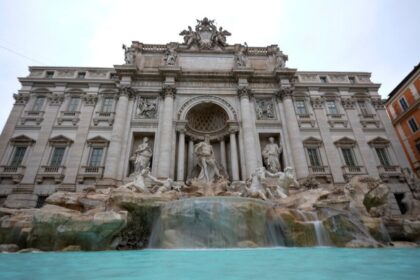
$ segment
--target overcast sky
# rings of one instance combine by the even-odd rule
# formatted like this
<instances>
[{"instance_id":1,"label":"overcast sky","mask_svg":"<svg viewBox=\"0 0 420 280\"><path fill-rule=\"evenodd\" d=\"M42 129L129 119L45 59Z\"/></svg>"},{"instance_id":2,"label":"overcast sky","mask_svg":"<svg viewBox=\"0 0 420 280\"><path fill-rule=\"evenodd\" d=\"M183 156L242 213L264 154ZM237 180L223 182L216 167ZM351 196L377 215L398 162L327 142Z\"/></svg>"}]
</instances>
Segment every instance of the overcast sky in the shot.
<instances>
[{"instance_id":1,"label":"overcast sky","mask_svg":"<svg viewBox=\"0 0 420 280\"><path fill-rule=\"evenodd\" d=\"M372 72L372 81L382 84L380 93L384 98L420 61L420 0L333 0L221 1L217 0L201 1L184 1L180 0L164 1L149 0L145 1L79 0L14 0L0 0L0 130L4 126L13 104L12 94L21 88L16 78L26 76L30 65L111 67L115 64L123 64L122 43L128 44L134 40L146 43L164 43L183 40L178 34L189 25L195 26L196 20L206 16L232 33L228 40L229 44L246 42L251 46L264 46L276 44L290 57L287 66L303 71L361 71Z\"/></svg>"}]
</instances>

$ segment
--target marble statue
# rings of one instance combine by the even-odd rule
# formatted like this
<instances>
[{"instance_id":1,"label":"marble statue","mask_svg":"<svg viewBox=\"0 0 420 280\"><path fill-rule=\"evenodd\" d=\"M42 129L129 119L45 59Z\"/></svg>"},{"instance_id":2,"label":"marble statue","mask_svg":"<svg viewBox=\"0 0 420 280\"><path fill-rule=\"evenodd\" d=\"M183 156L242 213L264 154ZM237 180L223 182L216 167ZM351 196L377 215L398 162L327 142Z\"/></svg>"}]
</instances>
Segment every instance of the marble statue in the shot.
<instances>
[{"instance_id":1,"label":"marble statue","mask_svg":"<svg viewBox=\"0 0 420 280\"><path fill-rule=\"evenodd\" d=\"M185 36L183 37L184 41L184 44L188 46L186 47L189 47L194 43L197 41L197 37L196 33L192 30L191 26L188 26L188 30L184 30L178 35Z\"/></svg>"},{"instance_id":2,"label":"marble statue","mask_svg":"<svg viewBox=\"0 0 420 280\"><path fill-rule=\"evenodd\" d=\"M135 150L134 155L132 158L134 159L134 172L139 174L142 170L150 167L150 161L153 153L151 148L149 145L148 141L149 141L148 137L144 137L143 139L143 143L139 145L137 149Z\"/></svg>"},{"instance_id":3,"label":"marble statue","mask_svg":"<svg viewBox=\"0 0 420 280\"><path fill-rule=\"evenodd\" d=\"M153 119L157 117L157 100L155 99L148 99L139 97L138 102L138 104L136 110L136 115L141 118L148 119Z\"/></svg>"},{"instance_id":4,"label":"marble statue","mask_svg":"<svg viewBox=\"0 0 420 280\"><path fill-rule=\"evenodd\" d=\"M246 42L245 41L244 45L240 45L235 55L235 65L239 67L246 67L246 54L248 50L248 46Z\"/></svg>"},{"instance_id":5,"label":"marble statue","mask_svg":"<svg viewBox=\"0 0 420 280\"><path fill-rule=\"evenodd\" d=\"M268 171L273 173L278 172L281 170L281 165L279 159L282 152L282 147L278 145L278 144L273 141L275 141L274 137L269 137L268 139L269 143L265 146L262 152L262 155L264 159L264 162L266 166Z\"/></svg>"},{"instance_id":6,"label":"marble statue","mask_svg":"<svg viewBox=\"0 0 420 280\"><path fill-rule=\"evenodd\" d=\"M294 185L295 187L299 187L299 184L296 179L294 173L294 169L291 167L286 167L283 174L283 172L278 172L276 173L266 172L269 176L273 177L277 177L277 183L276 190L274 196L275 197L277 196L281 198L284 198L288 196L290 186Z\"/></svg>"},{"instance_id":7,"label":"marble statue","mask_svg":"<svg viewBox=\"0 0 420 280\"><path fill-rule=\"evenodd\" d=\"M223 30L223 29L221 26L218 31L217 31L215 36L214 37L214 42L219 45L223 47L227 46L226 41L226 36L230 36L232 34L226 30Z\"/></svg>"},{"instance_id":8,"label":"marble statue","mask_svg":"<svg viewBox=\"0 0 420 280\"><path fill-rule=\"evenodd\" d=\"M278 69L285 68L286 64L287 59L288 61L288 56L282 53L284 52L281 51L276 53L276 64L275 68Z\"/></svg>"},{"instance_id":9,"label":"marble statue","mask_svg":"<svg viewBox=\"0 0 420 280\"><path fill-rule=\"evenodd\" d=\"M168 47L166 50L165 55L165 59L164 57L165 63L166 65L171 66L175 65L176 64L177 54L175 50L175 47Z\"/></svg>"},{"instance_id":10,"label":"marble statue","mask_svg":"<svg viewBox=\"0 0 420 280\"><path fill-rule=\"evenodd\" d=\"M212 146L211 146L208 135L206 135L205 140L195 145L194 152L198 160L198 164L201 169L197 179L202 180L206 182L212 182L214 178L222 177L220 175L219 169L217 165Z\"/></svg>"},{"instance_id":11,"label":"marble statue","mask_svg":"<svg viewBox=\"0 0 420 280\"><path fill-rule=\"evenodd\" d=\"M150 194L151 193L149 189L146 185L145 183L145 179L150 175L150 171L149 168L145 168L140 171L140 172L136 174L133 181L121 186L121 188L125 188L142 193Z\"/></svg>"},{"instance_id":12,"label":"marble statue","mask_svg":"<svg viewBox=\"0 0 420 280\"><path fill-rule=\"evenodd\" d=\"M262 181L264 178L265 180L266 171L264 167L259 167L252 173L248 183L250 187L246 187L246 196L254 198L259 198L265 200L267 200L267 191L264 187Z\"/></svg>"},{"instance_id":13,"label":"marble statue","mask_svg":"<svg viewBox=\"0 0 420 280\"><path fill-rule=\"evenodd\" d=\"M180 191L182 187L176 184L175 184L173 180L169 178L165 179L159 179L155 177L150 174L149 173L147 177L155 184L154 191L155 194L161 194L165 192L169 191L173 189Z\"/></svg>"},{"instance_id":14,"label":"marble statue","mask_svg":"<svg viewBox=\"0 0 420 280\"><path fill-rule=\"evenodd\" d=\"M125 64L134 64L135 56L134 49L131 47L127 47L124 43L122 46L123 50L124 48L125 54Z\"/></svg>"}]
</instances>

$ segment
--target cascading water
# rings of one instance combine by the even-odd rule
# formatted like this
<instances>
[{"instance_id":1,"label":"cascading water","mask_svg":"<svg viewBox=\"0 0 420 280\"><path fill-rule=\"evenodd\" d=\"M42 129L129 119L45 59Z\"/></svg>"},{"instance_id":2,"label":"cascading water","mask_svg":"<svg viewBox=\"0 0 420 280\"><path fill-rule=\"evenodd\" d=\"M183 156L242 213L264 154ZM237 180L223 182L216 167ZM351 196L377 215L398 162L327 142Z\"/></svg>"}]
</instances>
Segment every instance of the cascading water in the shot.
<instances>
[{"instance_id":1,"label":"cascading water","mask_svg":"<svg viewBox=\"0 0 420 280\"><path fill-rule=\"evenodd\" d=\"M300 210L296 210L303 219L305 223L309 223L313 225L316 236L317 246L331 246L332 244L330 240L329 235L324 226L321 220L320 221L316 212L305 212Z\"/></svg>"},{"instance_id":2,"label":"cascading water","mask_svg":"<svg viewBox=\"0 0 420 280\"><path fill-rule=\"evenodd\" d=\"M154 248L219 248L283 246L286 244L284 238L284 226L280 218L272 219L267 219L267 213L273 204L264 201L253 199L237 197L204 197L202 198L193 198L180 200L168 203L162 206L160 216L155 224L150 238L149 247Z\"/></svg>"}]
</instances>

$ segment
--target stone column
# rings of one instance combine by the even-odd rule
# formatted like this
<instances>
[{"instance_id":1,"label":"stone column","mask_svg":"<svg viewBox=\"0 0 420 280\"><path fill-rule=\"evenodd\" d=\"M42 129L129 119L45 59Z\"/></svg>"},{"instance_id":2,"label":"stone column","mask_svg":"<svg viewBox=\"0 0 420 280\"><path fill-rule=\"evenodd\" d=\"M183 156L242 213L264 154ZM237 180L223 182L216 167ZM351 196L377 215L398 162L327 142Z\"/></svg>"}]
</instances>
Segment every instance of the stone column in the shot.
<instances>
[{"instance_id":1,"label":"stone column","mask_svg":"<svg viewBox=\"0 0 420 280\"><path fill-rule=\"evenodd\" d=\"M38 135L36 142L32 151L28 159L28 163L26 167L24 177L22 178L21 185L33 185L35 181L36 175L41 164L42 159L50 137L52 129L56 121L57 114L60 106L64 99L64 95L61 93L55 93L47 96L48 103L45 107L45 112Z\"/></svg>"},{"instance_id":2,"label":"stone column","mask_svg":"<svg viewBox=\"0 0 420 280\"><path fill-rule=\"evenodd\" d=\"M188 142L188 171L187 178L192 171L194 167L194 143L192 138L190 138Z\"/></svg>"},{"instance_id":3,"label":"stone column","mask_svg":"<svg viewBox=\"0 0 420 280\"><path fill-rule=\"evenodd\" d=\"M283 153L285 161L285 166L294 166L294 163L291 149L291 145L289 141L289 135L287 127L287 121L285 116L283 103L281 98L277 98L278 106L280 113L282 128L281 142L283 143Z\"/></svg>"},{"instance_id":4,"label":"stone column","mask_svg":"<svg viewBox=\"0 0 420 280\"><path fill-rule=\"evenodd\" d=\"M163 117L160 123L161 126L160 131L158 165L157 176L161 178L167 178L170 176L171 166L171 159L172 151L171 147L172 143L173 117L173 111L174 97L176 92L176 88L171 85L165 85L162 92L164 99Z\"/></svg>"},{"instance_id":5,"label":"stone column","mask_svg":"<svg viewBox=\"0 0 420 280\"><path fill-rule=\"evenodd\" d=\"M110 145L107 154L105 168L104 173L104 177L105 183L116 185L118 179L117 176L120 164L121 156L121 151L123 139L125 125L127 121L128 99L132 89L128 86L121 88L116 109L112 132L111 137Z\"/></svg>"},{"instance_id":6,"label":"stone column","mask_svg":"<svg viewBox=\"0 0 420 280\"><path fill-rule=\"evenodd\" d=\"M231 129L229 130L230 136L230 148L231 166L231 170L232 174L231 174L233 182L234 181L239 181L239 176L238 157L238 151L237 147L236 138L235 133L236 135L236 129Z\"/></svg>"},{"instance_id":7,"label":"stone column","mask_svg":"<svg viewBox=\"0 0 420 280\"><path fill-rule=\"evenodd\" d=\"M341 168L342 163L340 157L334 144L331 135L327 117L325 113L323 100L319 98L312 98L312 105L315 116L317 120L319 129L323 143L326 153L328 163L326 164L329 166L333 179L335 183L344 183L345 181L343 176L343 172Z\"/></svg>"},{"instance_id":8,"label":"stone column","mask_svg":"<svg viewBox=\"0 0 420 280\"><path fill-rule=\"evenodd\" d=\"M247 172L246 176L248 179L258 166L258 158L255 140L253 131L256 131L252 128L256 125L251 118L250 102L249 101L250 89L246 86L242 86L238 88L238 92L240 99L241 114L242 124L242 129L244 137L244 147L246 152L245 155L246 170Z\"/></svg>"},{"instance_id":9,"label":"stone column","mask_svg":"<svg viewBox=\"0 0 420 280\"><path fill-rule=\"evenodd\" d=\"M74 143L71 149L66 168L66 173L62 184L68 184L75 185L78 172L81 165L85 165L86 163L82 161L82 157L88 134L97 98L97 94L88 94L82 97L84 103L81 110L80 117Z\"/></svg>"},{"instance_id":10,"label":"stone column","mask_svg":"<svg viewBox=\"0 0 420 280\"><path fill-rule=\"evenodd\" d=\"M177 181L182 182L184 182L184 178L185 158L185 129L180 129L179 132L178 150L177 173Z\"/></svg>"},{"instance_id":11,"label":"stone column","mask_svg":"<svg viewBox=\"0 0 420 280\"><path fill-rule=\"evenodd\" d=\"M3 157L10 139L13 135L16 126L22 114L26 104L29 99L29 93L20 93L18 94L14 94L15 103L9 116L6 122L2 132L0 136L0 162Z\"/></svg>"},{"instance_id":12,"label":"stone column","mask_svg":"<svg viewBox=\"0 0 420 280\"><path fill-rule=\"evenodd\" d=\"M283 100L285 113L287 119L285 119L289 136L289 143L291 144L291 148L294 166L295 171L298 179L302 178L307 177L309 173L308 166L306 161L305 152L300 134L300 132L294 109L294 105L292 99L293 88L289 86L290 87L282 87L279 93L279 97Z\"/></svg>"},{"instance_id":13,"label":"stone column","mask_svg":"<svg viewBox=\"0 0 420 280\"><path fill-rule=\"evenodd\" d=\"M226 147L224 137L221 137L220 142L221 163L223 167L226 171L227 168L226 153Z\"/></svg>"}]
</instances>

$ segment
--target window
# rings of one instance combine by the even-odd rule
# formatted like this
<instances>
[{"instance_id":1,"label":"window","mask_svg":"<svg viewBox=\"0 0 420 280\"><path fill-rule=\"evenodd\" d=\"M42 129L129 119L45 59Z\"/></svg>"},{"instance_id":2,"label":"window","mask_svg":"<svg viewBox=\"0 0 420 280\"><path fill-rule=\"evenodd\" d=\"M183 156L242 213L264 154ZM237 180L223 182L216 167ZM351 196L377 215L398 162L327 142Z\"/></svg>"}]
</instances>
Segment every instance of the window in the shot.
<instances>
[{"instance_id":1,"label":"window","mask_svg":"<svg viewBox=\"0 0 420 280\"><path fill-rule=\"evenodd\" d=\"M365 116L370 114L369 111L368 106L367 108L367 103L365 101L361 100L357 101L360 111L363 116Z\"/></svg>"},{"instance_id":2,"label":"window","mask_svg":"<svg viewBox=\"0 0 420 280\"><path fill-rule=\"evenodd\" d=\"M53 78L54 72L52 71L47 71L46 74L46 78L51 79Z\"/></svg>"},{"instance_id":3,"label":"window","mask_svg":"<svg viewBox=\"0 0 420 280\"><path fill-rule=\"evenodd\" d=\"M348 77L349 80L351 84L355 84L355 77Z\"/></svg>"},{"instance_id":4,"label":"window","mask_svg":"<svg viewBox=\"0 0 420 280\"><path fill-rule=\"evenodd\" d=\"M410 118L408 121L408 123L413 133L417 132L418 128L418 126L415 119L414 118Z\"/></svg>"},{"instance_id":5,"label":"window","mask_svg":"<svg viewBox=\"0 0 420 280\"><path fill-rule=\"evenodd\" d=\"M399 101L401 107L403 111L407 111L409 106L408 105L406 100L404 99L406 98L401 98Z\"/></svg>"},{"instance_id":6,"label":"window","mask_svg":"<svg viewBox=\"0 0 420 280\"><path fill-rule=\"evenodd\" d=\"M350 148L341 148L342 152L342 153L344 160L346 166L356 166L356 164L352 149Z\"/></svg>"},{"instance_id":7,"label":"window","mask_svg":"<svg viewBox=\"0 0 420 280\"><path fill-rule=\"evenodd\" d=\"M387 152L385 148L381 147L382 148L375 148L377 154L381 165L384 166L390 166L390 163Z\"/></svg>"},{"instance_id":8,"label":"window","mask_svg":"<svg viewBox=\"0 0 420 280\"><path fill-rule=\"evenodd\" d=\"M103 152L103 148L92 148L90 157L88 165L94 167L100 166L101 164L102 156Z\"/></svg>"},{"instance_id":9,"label":"window","mask_svg":"<svg viewBox=\"0 0 420 280\"><path fill-rule=\"evenodd\" d=\"M331 100L330 101L326 101L327 112L330 114L338 114L338 111L335 101Z\"/></svg>"},{"instance_id":10,"label":"window","mask_svg":"<svg viewBox=\"0 0 420 280\"><path fill-rule=\"evenodd\" d=\"M318 148L307 148L308 155L310 163L310 166L322 166L319 154L319 152Z\"/></svg>"},{"instance_id":11,"label":"window","mask_svg":"<svg viewBox=\"0 0 420 280\"><path fill-rule=\"evenodd\" d=\"M105 97L103 101L102 112L112 112L113 106L113 98L111 97Z\"/></svg>"},{"instance_id":12,"label":"window","mask_svg":"<svg viewBox=\"0 0 420 280\"><path fill-rule=\"evenodd\" d=\"M305 107L305 102L302 100L297 100L295 101L295 105L296 113L299 115L303 115L307 114L306 105Z\"/></svg>"},{"instance_id":13,"label":"window","mask_svg":"<svg viewBox=\"0 0 420 280\"><path fill-rule=\"evenodd\" d=\"M78 79L85 79L86 73L87 72L78 72Z\"/></svg>"},{"instance_id":14,"label":"window","mask_svg":"<svg viewBox=\"0 0 420 280\"><path fill-rule=\"evenodd\" d=\"M115 80L116 78L117 77L115 73L111 73L110 76L110 78L111 80Z\"/></svg>"},{"instance_id":15,"label":"window","mask_svg":"<svg viewBox=\"0 0 420 280\"><path fill-rule=\"evenodd\" d=\"M68 105L68 111L71 112L75 112L78 108L79 103L80 99L81 98L75 97L71 97Z\"/></svg>"},{"instance_id":16,"label":"window","mask_svg":"<svg viewBox=\"0 0 420 280\"><path fill-rule=\"evenodd\" d=\"M41 96L37 97L36 97L32 110L38 112L42 110L44 102L45 102L45 97Z\"/></svg>"},{"instance_id":17,"label":"window","mask_svg":"<svg viewBox=\"0 0 420 280\"><path fill-rule=\"evenodd\" d=\"M327 77L323 76L320 76L320 79L321 83L327 83Z\"/></svg>"},{"instance_id":18,"label":"window","mask_svg":"<svg viewBox=\"0 0 420 280\"><path fill-rule=\"evenodd\" d=\"M23 160L24 156L26 152L27 147L21 146L17 146L19 147L16 147L11 161L10 166L15 167L16 167L20 166Z\"/></svg>"},{"instance_id":19,"label":"window","mask_svg":"<svg viewBox=\"0 0 420 280\"><path fill-rule=\"evenodd\" d=\"M53 153L51 159L50 166L52 166L56 167L60 166L64 155L65 147L55 147L53 151Z\"/></svg>"}]
</instances>

